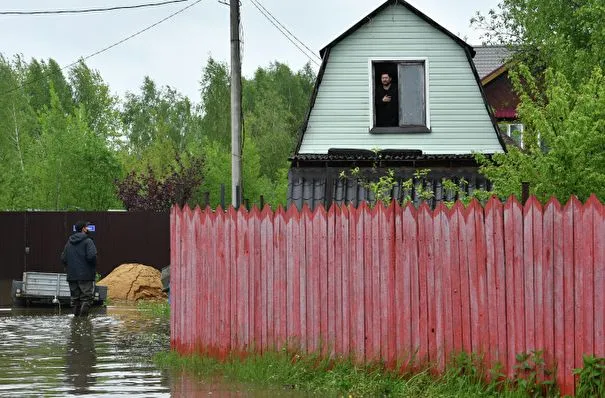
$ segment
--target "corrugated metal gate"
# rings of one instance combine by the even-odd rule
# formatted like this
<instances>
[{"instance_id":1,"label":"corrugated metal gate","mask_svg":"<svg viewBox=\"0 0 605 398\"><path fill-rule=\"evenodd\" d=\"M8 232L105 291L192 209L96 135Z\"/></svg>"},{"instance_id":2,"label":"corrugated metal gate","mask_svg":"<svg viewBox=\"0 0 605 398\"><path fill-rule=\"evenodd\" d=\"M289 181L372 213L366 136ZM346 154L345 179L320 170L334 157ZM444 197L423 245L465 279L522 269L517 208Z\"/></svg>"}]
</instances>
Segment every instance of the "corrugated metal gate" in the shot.
<instances>
[{"instance_id":1,"label":"corrugated metal gate","mask_svg":"<svg viewBox=\"0 0 605 398\"><path fill-rule=\"evenodd\" d=\"M169 264L170 258L170 226L169 213L143 212L0 212L0 279L20 279L23 271L54 272L65 272L59 258L68 236L72 233L73 225L79 220L87 220L95 224L96 230L93 236L98 250L97 272L104 276L123 263L134 262L149 265L159 269Z\"/></svg>"}]
</instances>

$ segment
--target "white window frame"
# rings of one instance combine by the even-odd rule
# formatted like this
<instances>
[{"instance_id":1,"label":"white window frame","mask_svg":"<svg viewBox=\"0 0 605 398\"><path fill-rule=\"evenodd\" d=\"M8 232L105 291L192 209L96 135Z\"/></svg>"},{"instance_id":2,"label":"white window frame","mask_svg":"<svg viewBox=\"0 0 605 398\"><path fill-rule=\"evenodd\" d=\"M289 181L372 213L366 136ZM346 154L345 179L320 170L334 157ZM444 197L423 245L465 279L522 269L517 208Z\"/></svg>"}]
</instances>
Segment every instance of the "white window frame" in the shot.
<instances>
[{"instance_id":1,"label":"white window frame","mask_svg":"<svg viewBox=\"0 0 605 398\"><path fill-rule=\"evenodd\" d=\"M514 137L512 135L512 130L513 132L512 126L518 126L522 127L516 131L520 131L520 139L519 146L523 149L524 147L523 138L525 126L522 123L518 122L505 122L506 130L506 135L513 139L514 141ZM538 138L539 140L539 135Z\"/></svg>"},{"instance_id":2,"label":"white window frame","mask_svg":"<svg viewBox=\"0 0 605 398\"><path fill-rule=\"evenodd\" d=\"M428 57L375 57L373 58L368 58L368 85L369 89L368 93L369 105L369 130L375 127L374 122L374 83L373 64L376 62L390 62L394 63L407 62L420 62L424 63L425 79L425 108L426 128L430 130L431 126L430 109L430 104L429 87L430 83L429 78L429 61Z\"/></svg>"}]
</instances>

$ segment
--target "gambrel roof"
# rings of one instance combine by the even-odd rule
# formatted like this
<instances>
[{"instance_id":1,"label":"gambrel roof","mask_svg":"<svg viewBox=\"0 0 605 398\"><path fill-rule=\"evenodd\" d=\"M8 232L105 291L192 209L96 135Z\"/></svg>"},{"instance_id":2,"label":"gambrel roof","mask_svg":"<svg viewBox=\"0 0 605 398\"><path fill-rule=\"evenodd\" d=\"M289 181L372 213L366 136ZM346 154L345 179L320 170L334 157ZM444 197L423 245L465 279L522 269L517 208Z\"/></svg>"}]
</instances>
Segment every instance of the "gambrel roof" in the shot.
<instances>
[{"instance_id":1,"label":"gambrel roof","mask_svg":"<svg viewBox=\"0 0 605 398\"><path fill-rule=\"evenodd\" d=\"M386 8L393 5L400 4L432 26L449 36L460 45L467 50L468 50L472 58L475 54L473 47L468 44L463 40L445 28L423 13L409 3L403 0L388 0L376 9L362 19L319 51L322 59L327 50L332 47L352 33L368 22L370 22L375 16Z\"/></svg>"},{"instance_id":2,"label":"gambrel roof","mask_svg":"<svg viewBox=\"0 0 605 398\"><path fill-rule=\"evenodd\" d=\"M497 124L486 98L473 58L475 55L475 49L459 37L442 26L413 6L405 0L388 0L324 47L319 51L322 58L322 63L320 67L305 119L299 133L298 142L294 152L290 159L291 160L298 158L305 133L308 127L310 117L316 101L320 85L324 76L326 67L330 57L330 50L343 40L366 24L370 22L380 13L391 6L400 5L404 7L425 22L450 38L463 49L465 55L468 61L468 64L474 76L492 125L502 150L506 152L506 146L499 134Z\"/></svg>"}]
</instances>

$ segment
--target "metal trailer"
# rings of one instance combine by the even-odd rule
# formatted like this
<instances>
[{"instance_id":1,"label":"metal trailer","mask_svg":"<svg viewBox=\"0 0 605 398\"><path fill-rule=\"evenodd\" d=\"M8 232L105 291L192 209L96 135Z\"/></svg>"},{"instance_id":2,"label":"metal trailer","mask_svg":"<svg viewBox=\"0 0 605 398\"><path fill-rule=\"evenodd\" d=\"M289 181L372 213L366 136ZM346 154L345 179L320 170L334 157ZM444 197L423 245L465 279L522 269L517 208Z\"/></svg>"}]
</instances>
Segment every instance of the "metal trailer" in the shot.
<instances>
[{"instance_id":1,"label":"metal trailer","mask_svg":"<svg viewBox=\"0 0 605 398\"><path fill-rule=\"evenodd\" d=\"M22 280L13 280L11 296L12 297L13 307L20 307L42 305L70 305L70 292L69 285L66 278L68 276L64 273L24 272ZM93 296L93 306L103 305L107 297L107 286L99 286L95 285Z\"/></svg>"}]
</instances>

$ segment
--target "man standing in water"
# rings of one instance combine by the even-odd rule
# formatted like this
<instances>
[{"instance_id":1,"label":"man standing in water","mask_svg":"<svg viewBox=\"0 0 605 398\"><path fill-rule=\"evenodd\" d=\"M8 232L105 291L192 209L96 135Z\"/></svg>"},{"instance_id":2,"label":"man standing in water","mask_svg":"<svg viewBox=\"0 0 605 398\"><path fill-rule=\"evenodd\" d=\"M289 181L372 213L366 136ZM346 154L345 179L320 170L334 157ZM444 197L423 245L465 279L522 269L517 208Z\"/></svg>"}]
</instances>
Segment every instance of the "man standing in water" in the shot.
<instances>
[{"instance_id":1,"label":"man standing in water","mask_svg":"<svg viewBox=\"0 0 605 398\"><path fill-rule=\"evenodd\" d=\"M96 263L97 249L92 239L89 235L88 227L90 223L82 221L78 221L75 225L75 232L69 237L61 256L61 260L67 269L67 280L69 284L72 305L74 309L74 316L87 316L92 304L94 289L94 284L96 273Z\"/></svg>"}]
</instances>

